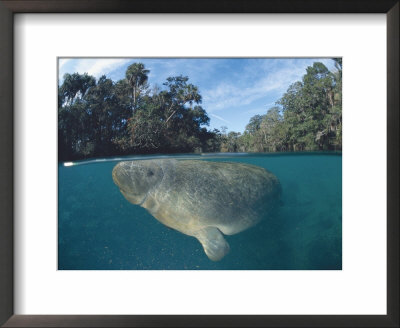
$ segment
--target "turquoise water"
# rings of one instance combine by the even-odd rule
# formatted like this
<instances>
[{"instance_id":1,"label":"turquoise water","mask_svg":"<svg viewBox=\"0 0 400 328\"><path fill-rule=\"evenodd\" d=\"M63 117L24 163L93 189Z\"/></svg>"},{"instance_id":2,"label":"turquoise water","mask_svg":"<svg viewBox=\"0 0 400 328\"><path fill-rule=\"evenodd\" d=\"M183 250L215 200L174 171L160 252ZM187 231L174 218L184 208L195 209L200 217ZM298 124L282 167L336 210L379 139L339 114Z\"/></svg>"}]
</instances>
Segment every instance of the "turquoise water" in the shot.
<instances>
[{"instance_id":1,"label":"turquoise water","mask_svg":"<svg viewBox=\"0 0 400 328\"><path fill-rule=\"evenodd\" d=\"M130 204L122 195L113 182L111 172L119 159L106 159L98 161L78 162L71 166L59 165L58 176L58 269L63 270L155 270L163 269L185 270L342 270L342 158L340 154L314 153L316 154L227 154L211 156L167 156L181 159L192 158L203 160L241 162L260 166L266 168L277 176L282 186L282 204L277 214L267 218L256 226L238 234L225 237L230 246L230 252L220 262L213 262L207 258L200 243L196 239L162 225L143 208ZM143 160L155 156L142 156Z\"/></svg>"}]
</instances>

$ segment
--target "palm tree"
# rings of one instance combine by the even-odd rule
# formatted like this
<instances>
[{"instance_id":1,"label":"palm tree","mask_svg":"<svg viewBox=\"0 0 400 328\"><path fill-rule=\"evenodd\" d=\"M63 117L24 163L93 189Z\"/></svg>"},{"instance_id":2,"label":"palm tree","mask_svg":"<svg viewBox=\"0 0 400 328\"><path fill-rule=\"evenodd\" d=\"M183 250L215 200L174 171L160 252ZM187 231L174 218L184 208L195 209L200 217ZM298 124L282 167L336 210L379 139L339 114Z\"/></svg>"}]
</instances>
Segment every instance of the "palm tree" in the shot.
<instances>
[{"instance_id":1,"label":"palm tree","mask_svg":"<svg viewBox=\"0 0 400 328\"><path fill-rule=\"evenodd\" d=\"M132 111L136 111L137 102L137 98L139 95L142 87L145 86L148 80L148 76L147 75L150 71L145 69L144 64L140 63L134 63L127 68L126 75L126 79L128 80L129 84L132 88L131 96L131 105Z\"/></svg>"}]
</instances>

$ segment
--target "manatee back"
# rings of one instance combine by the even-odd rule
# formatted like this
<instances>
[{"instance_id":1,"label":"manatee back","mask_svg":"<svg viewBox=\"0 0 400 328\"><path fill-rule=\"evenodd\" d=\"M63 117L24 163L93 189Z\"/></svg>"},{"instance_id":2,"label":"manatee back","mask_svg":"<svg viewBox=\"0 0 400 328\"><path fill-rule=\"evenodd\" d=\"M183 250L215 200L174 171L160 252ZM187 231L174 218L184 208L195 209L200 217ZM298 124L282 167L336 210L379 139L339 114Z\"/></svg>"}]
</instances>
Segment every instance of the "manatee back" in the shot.
<instances>
[{"instance_id":1,"label":"manatee back","mask_svg":"<svg viewBox=\"0 0 400 328\"><path fill-rule=\"evenodd\" d=\"M163 216L167 215L178 222L175 223L185 222L185 226L178 230L190 235L190 231L182 231L186 229L194 230L209 226L215 226L225 234L234 234L244 230L257 223L260 219L274 208L280 196L280 184L277 178L271 173L262 168L248 164L224 162L216 162L192 160L164 162L165 167L163 180L155 192L154 197L162 208L164 207Z\"/></svg>"}]
</instances>

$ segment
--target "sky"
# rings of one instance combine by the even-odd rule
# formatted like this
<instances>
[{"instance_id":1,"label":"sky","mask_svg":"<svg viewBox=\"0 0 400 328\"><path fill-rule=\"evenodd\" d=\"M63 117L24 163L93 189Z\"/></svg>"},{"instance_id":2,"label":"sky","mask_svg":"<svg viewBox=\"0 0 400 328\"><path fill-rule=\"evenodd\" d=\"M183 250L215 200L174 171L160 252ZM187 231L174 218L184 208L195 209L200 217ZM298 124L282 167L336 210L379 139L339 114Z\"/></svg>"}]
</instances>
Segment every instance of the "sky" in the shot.
<instances>
[{"instance_id":1,"label":"sky","mask_svg":"<svg viewBox=\"0 0 400 328\"><path fill-rule=\"evenodd\" d=\"M262 115L278 101L293 82L300 81L306 72L306 68L316 62L323 62L331 71L335 70L333 60L328 58L59 58L59 83L62 83L64 73L87 73L98 79L101 75L105 75L115 81L125 78L125 72L128 66L136 62L144 63L146 69L150 70L148 82L152 88L155 84L161 88L168 77L181 75L190 77L188 82L197 86L202 97L201 105L206 111L210 119L209 129L219 129L223 126L227 127L227 132L234 131L243 133L251 117L258 114Z\"/></svg>"}]
</instances>

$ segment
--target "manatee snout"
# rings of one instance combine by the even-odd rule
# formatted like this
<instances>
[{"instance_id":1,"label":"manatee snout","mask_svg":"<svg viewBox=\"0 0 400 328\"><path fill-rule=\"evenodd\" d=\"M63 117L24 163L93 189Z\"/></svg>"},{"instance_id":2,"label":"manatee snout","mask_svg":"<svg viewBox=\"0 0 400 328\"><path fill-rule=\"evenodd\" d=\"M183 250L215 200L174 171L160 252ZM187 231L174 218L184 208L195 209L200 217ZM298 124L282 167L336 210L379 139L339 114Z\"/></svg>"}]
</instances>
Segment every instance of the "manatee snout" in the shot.
<instances>
[{"instance_id":1,"label":"manatee snout","mask_svg":"<svg viewBox=\"0 0 400 328\"><path fill-rule=\"evenodd\" d=\"M121 163L119 163L113 168L112 173L112 177L114 182L117 186L121 188L123 180L124 181L126 181L127 177L123 172L125 171L121 170Z\"/></svg>"},{"instance_id":2,"label":"manatee snout","mask_svg":"<svg viewBox=\"0 0 400 328\"><path fill-rule=\"evenodd\" d=\"M162 178L162 170L160 166L150 162L151 161L132 161L130 162L120 162L113 168L112 175L113 181L119 188L121 192L126 199L134 204L141 204L149 192Z\"/></svg>"},{"instance_id":3,"label":"manatee snout","mask_svg":"<svg viewBox=\"0 0 400 328\"><path fill-rule=\"evenodd\" d=\"M134 179L132 178L132 174L129 171L127 165L123 163L118 163L114 168L112 172L112 176L114 183L118 186L121 191L128 192L134 192L136 188L137 189L134 185Z\"/></svg>"},{"instance_id":4,"label":"manatee snout","mask_svg":"<svg viewBox=\"0 0 400 328\"><path fill-rule=\"evenodd\" d=\"M134 186L133 180L129 173L128 173L126 165L122 161L122 163L117 164L114 168L112 172L112 177L114 182L118 187L122 195L130 202L134 204L138 204L142 201L144 197L137 186Z\"/></svg>"}]
</instances>

